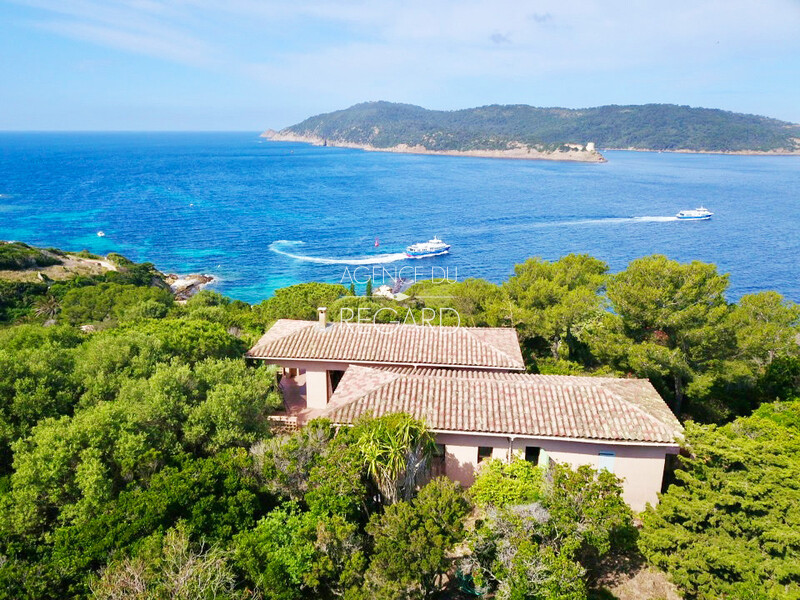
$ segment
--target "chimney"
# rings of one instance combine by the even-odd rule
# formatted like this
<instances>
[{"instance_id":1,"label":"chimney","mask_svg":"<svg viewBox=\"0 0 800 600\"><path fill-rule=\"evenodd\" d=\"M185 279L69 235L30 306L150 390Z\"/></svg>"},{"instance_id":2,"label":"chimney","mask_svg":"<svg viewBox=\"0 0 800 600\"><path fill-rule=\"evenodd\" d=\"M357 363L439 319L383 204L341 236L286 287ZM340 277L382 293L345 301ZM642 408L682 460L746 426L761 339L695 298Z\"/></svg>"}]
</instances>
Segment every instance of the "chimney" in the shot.
<instances>
[{"instance_id":1,"label":"chimney","mask_svg":"<svg viewBox=\"0 0 800 600\"><path fill-rule=\"evenodd\" d=\"M318 307L318 319L320 328L325 329L327 325L327 307Z\"/></svg>"}]
</instances>

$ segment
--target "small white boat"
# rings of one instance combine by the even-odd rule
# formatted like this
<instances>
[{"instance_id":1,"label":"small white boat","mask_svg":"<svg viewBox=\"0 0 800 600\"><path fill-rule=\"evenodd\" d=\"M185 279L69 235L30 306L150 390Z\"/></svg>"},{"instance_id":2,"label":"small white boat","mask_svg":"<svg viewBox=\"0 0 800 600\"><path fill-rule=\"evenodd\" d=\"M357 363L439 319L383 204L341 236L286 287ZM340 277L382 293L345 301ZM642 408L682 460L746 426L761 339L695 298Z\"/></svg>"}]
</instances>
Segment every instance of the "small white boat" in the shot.
<instances>
[{"instance_id":1,"label":"small white boat","mask_svg":"<svg viewBox=\"0 0 800 600\"><path fill-rule=\"evenodd\" d=\"M106 234L102 231L98 231L97 234L98 237L105 237Z\"/></svg>"},{"instance_id":2,"label":"small white boat","mask_svg":"<svg viewBox=\"0 0 800 600\"><path fill-rule=\"evenodd\" d=\"M702 206L692 210L683 210L676 214L676 218L684 220L709 220L714 213Z\"/></svg>"},{"instance_id":3,"label":"small white boat","mask_svg":"<svg viewBox=\"0 0 800 600\"><path fill-rule=\"evenodd\" d=\"M435 237L427 242L414 244L406 248L406 256L410 258L422 258L436 256L448 253L451 246L445 243L437 237Z\"/></svg>"}]
</instances>

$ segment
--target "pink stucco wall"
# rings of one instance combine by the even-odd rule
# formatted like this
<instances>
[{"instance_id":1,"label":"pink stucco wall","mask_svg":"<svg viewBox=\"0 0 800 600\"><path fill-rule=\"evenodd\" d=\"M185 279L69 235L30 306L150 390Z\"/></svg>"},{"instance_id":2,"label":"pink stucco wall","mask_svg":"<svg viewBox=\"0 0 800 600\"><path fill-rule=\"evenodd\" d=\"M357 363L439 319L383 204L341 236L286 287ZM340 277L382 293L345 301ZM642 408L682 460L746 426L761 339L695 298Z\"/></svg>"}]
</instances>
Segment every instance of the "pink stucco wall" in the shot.
<instances>
[{"instance_id":1,"label":"pink stucco wall","mask_svg":"<svg viewBox=\"0 0 800 600\"><path fill-rule=\"evenodd\" d=\"M551 459L575 466L586 464L598 469L601 452L613 452L613 472L622 479L623 495L626 501L636 511L643 510L647 503L655 504L658 499L657 495L661 488L666 454L677 452L677 446L652 446L537 439L533 438L514 438L462 433L438 433L436 442L445 445L445 472L452 479L467 487L473 483L478 462L478 446L493 447L492 457L508 461L513 454L524 459L526 445L541 448L540 461ZM329 371L345 371L349 365L345 363L289 360L277 363L286 368L296 368L305 371L306 381L307 407L316 411L325 408L332 392Z\"/></svg>"},{"instance_id":2,"label":"pink stucco wall","mask_svg":"<svg viewBox=\"0 0 800 600\"><path fill-rule=\"evenodd\" d=\"M324 409L328 401L329 376L327 371L323 369L308 369L305 371L306 381L306 404L309 409Z\"/></svg>"},{"instance_id":3,"label":"pink stucco wall","mask_svg":"<svg viewBox=\"0 0 800 600\"><path fill-rule=\"evenodd\" d=\"M308 409L320 410L325 408L332 394L329 371L346 371L348 363L305 361L288 361L275 362L285 369L295 368L305 372L306 378L306 401Z\"/></svg>"},{"instance_id":4,"label":"pink stucco wall","mask_svg":"<svg viewBox=\"0 0 800 600\"><path fill-rule=\"evenodd\" d=\"M501 437L461 434L438 433L436 442L445 446L445 473L451 478L466 486L471 485L474 481L478 458L478 446L493 447L492 457L507 460L513 455L524 459L526 445L541 448L540 461L553 460L574 466L587 465L598 468L600 464L600 452L614 452L612 471L622 479L623 498L636 511L642 511L648 503L655 505L658 499L657 495L661 488L666 454L676 452L676 447L658 446L648 446L523 438L511 440L507 437Z\"/></svg>"}]
</instances>

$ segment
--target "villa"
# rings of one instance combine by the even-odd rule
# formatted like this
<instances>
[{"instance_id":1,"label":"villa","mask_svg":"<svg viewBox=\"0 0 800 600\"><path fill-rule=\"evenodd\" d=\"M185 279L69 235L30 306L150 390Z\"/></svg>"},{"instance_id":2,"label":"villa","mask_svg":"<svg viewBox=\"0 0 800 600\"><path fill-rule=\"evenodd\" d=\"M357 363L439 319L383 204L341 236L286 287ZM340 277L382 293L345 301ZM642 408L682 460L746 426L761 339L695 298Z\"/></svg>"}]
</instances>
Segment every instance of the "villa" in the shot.
<instances>
[{"instance_id":1,"label":"villa","mask_svg":"<svg viewBox=\"0 0 800 600\"><path fill-rule=\"evenodd\" d=\"M325 308L320 308L318 321L278 320L246 355L283 367L282 387L286 406L285 422L301 425L311 418L324 417L339 425L349 425L366 413L376 416L400 411L424 420L436 438L440 471L465 486L471 485L480 462L490 457L508 461L515 456L544 465L548 460L607 469L622 478L624 498L634 510L642 510L647 503L655 504L662 487L667 455L678 453L682 426L648 380L526 374L516 331L509 328L440 327L409 325L327 322Z\"/></svg>"}]
</instances>

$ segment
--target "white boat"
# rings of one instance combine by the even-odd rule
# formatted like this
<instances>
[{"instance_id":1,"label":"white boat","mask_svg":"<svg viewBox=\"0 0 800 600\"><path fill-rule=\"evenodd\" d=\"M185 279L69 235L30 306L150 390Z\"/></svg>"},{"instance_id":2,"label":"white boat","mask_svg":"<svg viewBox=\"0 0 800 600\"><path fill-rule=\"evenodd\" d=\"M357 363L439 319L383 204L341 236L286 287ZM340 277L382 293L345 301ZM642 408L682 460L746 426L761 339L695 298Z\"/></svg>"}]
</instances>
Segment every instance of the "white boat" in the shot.
<instances>
[{"instance_id":1,"label":"white boat","mask_svg":"<svg viewBox=\"0 0 800 600\"><path fill-rule=\"evenodd\" d=\"M683 210L676 214L676 218L684 220L709 220L714 213L702 206L692 210Z\"/></svg>"},{"instance_id":2,"label":"white boat","mask_svg":"<svg viewBox=\"0 0 800 600\"><path fill-rule=\"evenodd\" d=\"M411 245L406 248L406 256L410 258L421 258L441 255L448 253L451 246L445 243L437 237L435 237L427 242L419 243Z\"/></svg>"},{"instance_id":3,"label":"white boat","mask_svg":"<svg viewBox=\"0 0 800 600\"><path fill-rule=\"evenodd\" d=\"M98 237L105 237L106 234L102 231L98 231L97 234Z\"/></svg>"}]
</instances>

